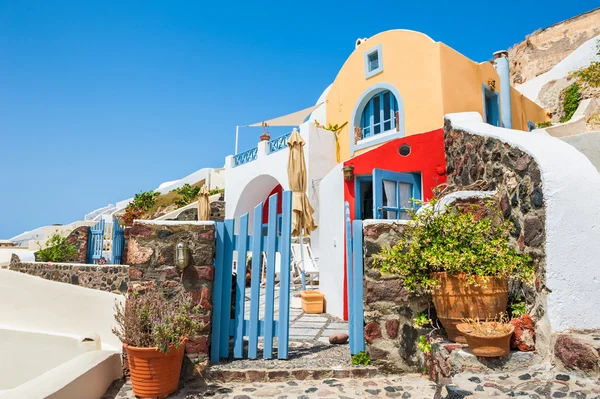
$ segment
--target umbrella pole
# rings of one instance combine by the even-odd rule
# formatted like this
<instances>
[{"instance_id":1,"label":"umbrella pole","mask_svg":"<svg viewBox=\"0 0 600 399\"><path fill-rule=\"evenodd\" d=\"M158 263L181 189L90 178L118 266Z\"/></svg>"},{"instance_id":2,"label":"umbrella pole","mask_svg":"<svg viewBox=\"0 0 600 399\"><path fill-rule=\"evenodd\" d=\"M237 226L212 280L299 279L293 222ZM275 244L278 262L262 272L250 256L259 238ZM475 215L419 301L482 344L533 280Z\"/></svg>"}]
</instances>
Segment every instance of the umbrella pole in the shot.
<instances>
[{"instance_id":1,"label":"umbrella pole","mask_svg":"<svg viewBox=\"0 0 600 399\"><path fill-rule=\"evenodd\" d=\"M301 229L300 236L300 261L302 266L301 269L300 267L302 291L306 290L305 271L304 273L305 265L304 261L303 242L303 233L304 229Z\"/></svg>"}]
</instances>

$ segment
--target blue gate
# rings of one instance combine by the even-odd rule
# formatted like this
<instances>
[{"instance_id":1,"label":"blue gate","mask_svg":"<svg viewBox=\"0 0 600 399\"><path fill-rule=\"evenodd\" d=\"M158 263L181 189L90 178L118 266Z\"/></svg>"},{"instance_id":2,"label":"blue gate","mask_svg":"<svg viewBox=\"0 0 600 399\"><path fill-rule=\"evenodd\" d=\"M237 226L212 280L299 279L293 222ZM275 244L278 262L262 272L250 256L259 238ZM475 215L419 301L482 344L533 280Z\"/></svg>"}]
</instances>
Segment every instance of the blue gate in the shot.
<instances>
[{"instance_id":1,"label":"blue gate","mask_svg":"<svg viewBox=\"0 0 600 399\"><path fill-rule=\"evenodd\" d=\"M116 218L113 222L112 247L112 264L122 264L122 256L124 244L124 228L120 226Z\"/></svg>"},{"instance_id":2,"label":"blue gate","mask_svg":"<svg viewBox=\"0 0 600 399\"><path fill-rule=\"evenodd\" d=\"M102 259L102 255L104 234L104 227L105 223L103 219L95 225L89 228L88 240L87 255L87 262L85 263L91 264L96 263Z\"/></svg>"},{"instance_id":3,"label":"blue gate","mask_svg":"<svg viewBox=\"0 0 600 399\"><path fill-rule=\"evenodd\" d=\"M245 214L239 218L239 234L234 234L235 223L233 219L216 223L216 241L215 276L213 294L212 330L210 359L212 363L218 363L221 358L228 358L231 354L230 337L233 337L233 358L258 358L258 338L263 337L264 341L262 358L272 359L274 338L277 338L277 358L288 359L289 328L290 276L292 196L290 191L283 192L281 230L277 230L277 194L271 196L269 200L267 229L262 228L263 204L256 205L253 212L252 235L248 235L249 225L249 215ZM246 271L246 261L249 252L252 258L249 312L249 319L245 319ZM259 320L261 289L261 258L266 255L266 284L264 298L264 320ZM279 318L275 321L275 280L276 268L279 275ZM237 251L237 274L235 282L235 301L232 307L232 292L234 251ZM244 337L248 338L248 354L244 354Z\"/></svg>"},{"instance_id":4,"label":"blue gate","mask_svg":"<svg viewBox=\"0 0 600 399\"><path fill-rule=\"evenodd\" d=\"M363 231L362 220L358 220L350 221L350 214L349 205L346 201L345 204L346 268L348 300L349 335L350 353L353 355L361 351L365 350L364 329L363 298Z\"/></svg>"}]
</instances>

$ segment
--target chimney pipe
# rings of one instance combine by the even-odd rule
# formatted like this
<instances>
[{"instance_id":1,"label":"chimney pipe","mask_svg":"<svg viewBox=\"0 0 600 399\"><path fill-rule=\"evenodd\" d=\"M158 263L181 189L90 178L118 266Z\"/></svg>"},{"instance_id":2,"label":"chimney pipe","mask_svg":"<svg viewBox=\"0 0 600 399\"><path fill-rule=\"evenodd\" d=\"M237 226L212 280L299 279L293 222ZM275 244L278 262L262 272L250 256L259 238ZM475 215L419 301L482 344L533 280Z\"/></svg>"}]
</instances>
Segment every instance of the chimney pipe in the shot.
<instances>
[{"instance_id":1,"label":"chimney pipe","mask_svg":"<svg viewBox=\"0 0 600 399\"><path fill-rule=\"evenodd\" d=\"M494 53L494 66L500 78L500 96L501 110L502 126L506 128L512 128L511 92L510 79L510 72L508 56L508 51L504 50L501 50Z\"/></svg>"}]
</instances>

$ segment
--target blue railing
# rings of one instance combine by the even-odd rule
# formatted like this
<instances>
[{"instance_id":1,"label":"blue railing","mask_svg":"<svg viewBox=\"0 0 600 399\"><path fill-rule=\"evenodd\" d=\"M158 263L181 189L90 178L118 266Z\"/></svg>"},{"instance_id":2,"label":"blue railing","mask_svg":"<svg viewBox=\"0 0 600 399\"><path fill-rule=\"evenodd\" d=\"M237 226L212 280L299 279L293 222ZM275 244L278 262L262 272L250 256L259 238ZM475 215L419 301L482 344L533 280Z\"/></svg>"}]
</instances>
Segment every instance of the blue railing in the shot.
<instances>
[{"instance_id":1,"label":"blue railing","mask_svg":"<svg viewBox=\"0 0 600 399\"><path fill-rule=\"evenodd\" d=\"M237 166L256 160L257 156L258 148L256 147L241 153L234 156L234 167Z\"/></svg>"},{"instance_id":2,"label":"blue railing","mask_svg":"<svg viewBox=\"0 0 600 399\"><path fill-rule=\"evenodd\" d=\"M291 132L276 138L269 141L269 153L271 153L279 151L284 149L287 148L287 142L291 134Z\"/></svg>"},{"instance_id":3,"label":"blue railing","mask_svg":"<svg viewBox=\"0 0 600 399\"><path fill-rule=\"evenodd\" d=\"M241 153L234 156L234 167L253 161L257 159L258 148L256 147ZM287 142L291 134L291 132L281 136L273 139L269 141L269 154L282 150L287 148Z\"/></svg>"}]
</instances>

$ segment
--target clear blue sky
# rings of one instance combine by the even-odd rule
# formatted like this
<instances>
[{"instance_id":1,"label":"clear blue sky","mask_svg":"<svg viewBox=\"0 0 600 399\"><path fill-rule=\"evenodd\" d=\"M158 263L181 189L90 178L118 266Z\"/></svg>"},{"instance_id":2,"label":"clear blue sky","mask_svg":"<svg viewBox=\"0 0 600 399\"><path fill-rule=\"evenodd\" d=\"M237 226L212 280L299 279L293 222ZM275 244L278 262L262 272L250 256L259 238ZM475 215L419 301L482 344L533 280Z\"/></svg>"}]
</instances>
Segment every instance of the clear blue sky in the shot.
<instances>
[{"instance_id":1,"label":"clear blue sky","mask_svg":"<svg viewBox=\"0 0 600 399\"><path fill-rule=\"evenodd\" d=\"M406 1L336 2L319 1L275 2L245 1L12 1L0 0L0 239L46 224L67 223L82 218L86 212L183 176L203 167L222 167L226 155L233 153L235 126L259 121L312 105L354 49L354 40L394 28L415 29L447 44L476 61L489 60L494 51L510 47L535 30L597 7L597 0L557 1ZM261 129L243 131L240 149L252 147Z\"/></svg>"}]
</instances>

